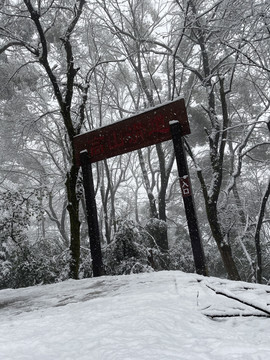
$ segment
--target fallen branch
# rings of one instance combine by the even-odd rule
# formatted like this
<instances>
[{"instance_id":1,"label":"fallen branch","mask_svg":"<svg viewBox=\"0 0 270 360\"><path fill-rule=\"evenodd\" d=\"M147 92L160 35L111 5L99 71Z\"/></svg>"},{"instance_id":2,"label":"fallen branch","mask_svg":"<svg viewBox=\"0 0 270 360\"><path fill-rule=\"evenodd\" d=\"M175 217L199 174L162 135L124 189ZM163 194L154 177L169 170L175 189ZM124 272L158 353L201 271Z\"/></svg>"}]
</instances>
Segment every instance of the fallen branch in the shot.
<instances>
[{"instance_id":1,"label":"fallen branch","mask_svg":"<svg viewBox=\"0 0 270 360\"><path fill-rule=\"evenodd\" d=\"M221 313L223 314L219 313L214 314L208 313L204 313L202 314L208 317L213 319L216 318L223 318L240 317L262 317L266 318L270 316L266 314L260 314L246 313L240 314L242 313L237 313L233 314L232 312L231 314Z\"/></svg>"},{"instance_id":2,"label":"fallen branch","mask_svg":"<svg viewBox=\"0 0 270 360\"><path fill-rule=\"evenodd\" d=\"M212 288L210 285L206 284L207 287L213 291L218 295L222 295L226 297L237 301L245 305L249 306L266 314L269 316L270 316L270 311L268 307L267 309L267 306L262 305L256 302L251 302L241 297L238 297L231 292L227 290L223 290Z\"/></svg>"}]
</instances>

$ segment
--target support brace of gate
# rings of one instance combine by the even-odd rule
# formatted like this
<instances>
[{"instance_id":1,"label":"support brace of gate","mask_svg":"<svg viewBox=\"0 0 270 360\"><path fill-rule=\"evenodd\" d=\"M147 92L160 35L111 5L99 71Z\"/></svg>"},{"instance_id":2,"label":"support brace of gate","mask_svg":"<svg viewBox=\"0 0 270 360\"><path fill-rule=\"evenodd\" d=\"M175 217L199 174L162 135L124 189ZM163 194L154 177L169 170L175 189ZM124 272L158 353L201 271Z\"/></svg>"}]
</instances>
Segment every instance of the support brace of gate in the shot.
<instances>
[{"instance_id":1,"label":"support brace of gate","mask_svg":"<svg viewBox=\"0 0 270 360\"><path fill-rule=\"evenodd\" d=\"M195 265L196 273L202 275L207 276L207 268L205 262L205 258L203 249L201 239L195 208L188 168L186 156L181 133L181 127L178 120L174 121L170 121L170 126L177 164L180 183L186 215L187 221L191 242L194 260Z\"/></svg>"},{"instance_id":2,"label":"support brace of gate","mask_svg":"<svg viewBox=\"0 0 270 360\"><path fill-rule=\"evenodd\" d=\"M88 226L90 246L91 256L92 260L93 276L95 277L100 276L105 274L102 259L102 255L100 241L99 224L98 226L97 210L95 198L93 178L92 169L92 165L89 158L87 150L85 150L80 152L80 162L82 167L83 179L83 185L85 194L86 208Z\"/></svg>"}]
</instances>

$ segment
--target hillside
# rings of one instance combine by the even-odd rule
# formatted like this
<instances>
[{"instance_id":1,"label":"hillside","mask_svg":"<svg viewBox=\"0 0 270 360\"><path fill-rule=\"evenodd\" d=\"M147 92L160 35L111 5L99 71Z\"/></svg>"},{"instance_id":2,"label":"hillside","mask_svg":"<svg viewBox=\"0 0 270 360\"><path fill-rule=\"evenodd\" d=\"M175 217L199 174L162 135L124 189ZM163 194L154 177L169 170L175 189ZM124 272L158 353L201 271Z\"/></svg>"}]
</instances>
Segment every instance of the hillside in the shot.
<instances>
[{"instance_id":1,"label":"hillside","mask_svg":"<svg viewBox=\"0 0 270 360\"><path fill-rule=\"evenodd\" d=\"M270 287L214 278L205 278L197 275L171 271L123 276L94 278L77 281L71 280L61 283L14 290L10 289L0 291L0 360L67 360L71 359L82 360L172 360L176 359L217 360L226 359L261 360L270 358L270 320L267 316L270 300ZM232 296L238 297L242 302L228 298Z\"/></svg>"}]
</instances>

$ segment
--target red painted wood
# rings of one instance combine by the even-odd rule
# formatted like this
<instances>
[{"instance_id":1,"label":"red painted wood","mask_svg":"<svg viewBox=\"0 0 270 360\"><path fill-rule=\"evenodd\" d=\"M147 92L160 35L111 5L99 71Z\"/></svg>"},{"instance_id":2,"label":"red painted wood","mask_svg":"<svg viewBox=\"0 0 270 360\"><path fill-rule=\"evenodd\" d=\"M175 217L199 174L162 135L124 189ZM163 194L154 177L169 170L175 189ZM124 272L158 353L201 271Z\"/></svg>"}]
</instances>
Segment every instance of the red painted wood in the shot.
<instances>
[{"instance_id":1,"label":"red painted wood","mask_svg":"<svg viewBox=\"0 0 270 360\"><path fill-rule=\"evenodd\" d=\"M181 127L181 134L186 135L190 133L189 125L184 100L180 99L164 105L156 107L144 112L101 128L79 135L74 138L74 143L76 162L77 166L80 166L80 152L87 149L91 163L122 154L172 139L169 122L173 120L178 120Z\"/></svg>"}]
</instances>

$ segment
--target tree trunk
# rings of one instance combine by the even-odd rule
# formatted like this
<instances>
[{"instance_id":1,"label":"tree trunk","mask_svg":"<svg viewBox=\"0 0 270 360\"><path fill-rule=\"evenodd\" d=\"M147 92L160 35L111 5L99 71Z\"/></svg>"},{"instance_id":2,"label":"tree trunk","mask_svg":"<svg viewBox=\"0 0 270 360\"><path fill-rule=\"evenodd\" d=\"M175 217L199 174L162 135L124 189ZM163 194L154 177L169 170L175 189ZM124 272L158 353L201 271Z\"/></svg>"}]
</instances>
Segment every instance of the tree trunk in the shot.
<instances>
[{"instance_id":1,"label":"tree trunk","mask_svg":"<svg viewBox=\"0 0 270 360\"><path fill-rule=\"evenodd\" d=\"M108 202L109 196L109 192L110 190L108 185L105 189L105 185L104 165L104 164L100 162L100 167L98 164L98 172L101 179L100 180L101 185L100 186L100 190L102 205L104 214L105 230L105 237L108 245L111 241L111 222L109 218Z\"/></svg>"},{"instance_id":2,"label":"tree trunk","mask_svg":"<svg viewBox=\"0 0 270 360\"><path fill-rule=\"evenodd\" d=\"M79 209L79 201L77 198L76 190L76 186L78 174L78 169L73 165L67 175L66 184L65 182L67 193L68 202L67 209L69 214L70 224L70 251L71 255L70 268L70 276L74 279L78 279L79 275L80 253L80 232Z\"/></svg>"},{"instance_id":3,"label":"tree trunk","mask_svg":"<svg viewBox=\"0 0 270 360\"><path fill-rule=\"evenodd\" d=\"M137 152L138 154L140 166L142 171L144 184L147 194L149 202L150 212L150 217L153 218L158 218L158 214L156 205L156 201L151 188L150 183L147 172L144 159L142 154L142 150L140 148Z\"/></svg>"},{"instance_id":4,"label":"tree trunk","mask_svg":"<svg viewBox=\"0 0 270 360\"><path fill-rule=\"evenodd\" d=\"M237 269L234 261L232 255L231 247L229 243L225 241L224 237L221 230L217 214L217 208L215 202L206 204L207 215L210 226L212 233L217 245L223 261L224 266L227 272L230 279L233 280L241 280Z\"/></svg>"},{"instance_id":5,"label":"tree trunk","mask_svg":"<svg viewBox=\"0 0 270 360\"><path fill-rule=\"evenodd\" d=\"M257 260L257 265L256 274L257 282L260 283L262 282L262 255L260 239L260 233L262 225L266 207L266 204L270 195L270 180L269 178L268 184L262 199L261 204L260 211L259 211L257 224L255 232L255 241Z\"/></svg>"}]
</instances>

